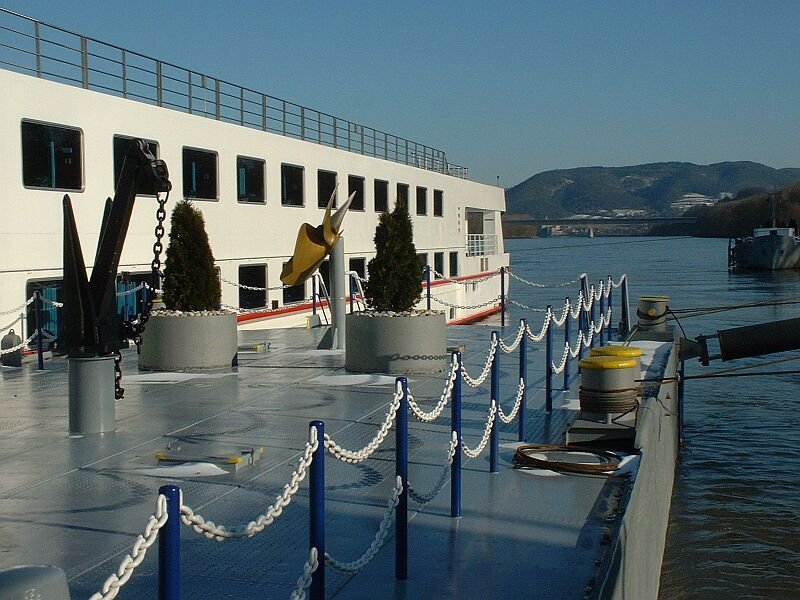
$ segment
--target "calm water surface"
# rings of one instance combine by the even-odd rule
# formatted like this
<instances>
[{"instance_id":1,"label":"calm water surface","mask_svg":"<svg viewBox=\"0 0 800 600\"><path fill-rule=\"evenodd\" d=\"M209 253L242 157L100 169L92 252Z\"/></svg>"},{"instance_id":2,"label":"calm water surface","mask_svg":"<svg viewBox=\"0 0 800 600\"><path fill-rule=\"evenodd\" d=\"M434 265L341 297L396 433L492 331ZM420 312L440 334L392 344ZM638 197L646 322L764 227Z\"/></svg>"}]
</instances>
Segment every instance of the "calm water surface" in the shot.
<instances>
[{"instance_id":1,"label":"calm water surface","mask_svg":"<svg viewBox=\"0 0 800 600\"><path fill-rule=\"evenodd\" d=\"M661 599L714 599L719 598L800 599L800 376L791 374L686 381L685 443L678 463L661 585ZM622 272L628 275L632 306L640 295L669 295L671 309L747 304L754 302L800 299L800 272L728 274L726 263L727 241L685 238L552 238L506 241L515 273L529 280L545 283L564 282L585 271L594 282L611 274L616 281ZM680 320L689 338L721 329L800 316L800 303L721 312ZM510 297L529 306L563 306L564 296L576 294L572 288L537 290L513 281ZM767 357L726 362L714 361L707 367L687 360L687 376L800 355L797 351ZM800 370L800 361L789 361L753 369L775 371ZM524 315L537 324L542 319L515 309L511 322Z\"/></svg>"}]
</instances>

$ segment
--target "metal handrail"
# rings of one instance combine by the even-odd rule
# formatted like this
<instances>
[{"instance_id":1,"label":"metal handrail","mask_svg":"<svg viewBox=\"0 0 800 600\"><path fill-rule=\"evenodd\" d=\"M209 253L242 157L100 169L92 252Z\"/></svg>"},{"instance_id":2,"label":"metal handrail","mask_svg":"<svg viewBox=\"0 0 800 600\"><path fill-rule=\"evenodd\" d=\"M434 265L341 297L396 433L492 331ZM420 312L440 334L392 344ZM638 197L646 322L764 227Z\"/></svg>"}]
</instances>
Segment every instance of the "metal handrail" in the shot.
<instances>
[{"instance_id":1,"label":"metal handrail","mask_svg":"<svg viewBox=\"0 0 800 600\"><path fill-rule=\"evenodd\" d=\"M54 26L0 7L0 65L9 70L156 105L162 107L253 128L356 153L391 161L466 179L468 169L448 162L444 151L213 77Z\"/></svg>"}]
</instances>

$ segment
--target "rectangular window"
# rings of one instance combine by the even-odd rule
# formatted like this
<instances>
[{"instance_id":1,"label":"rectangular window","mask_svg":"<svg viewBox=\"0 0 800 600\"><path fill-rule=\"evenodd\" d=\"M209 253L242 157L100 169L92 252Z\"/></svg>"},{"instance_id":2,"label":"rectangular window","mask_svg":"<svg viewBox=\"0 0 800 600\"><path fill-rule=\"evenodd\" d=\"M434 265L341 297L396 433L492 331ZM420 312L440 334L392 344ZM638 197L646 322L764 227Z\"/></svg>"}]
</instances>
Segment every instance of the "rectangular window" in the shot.
<instances>
[{"instance_id":1,"label":"rectangular window","mask_svg":"<svg viewBox=\"0 0 800 600\"><path fill-rule=\"evenodd\" d=\"M409 184L397 183L397 202L403 204L408 211L409 193Z\"/></svg>"},{"instance_id":2,"label":"rectangular window","mask_svg":"<svg viewBox=\"0 0 800 600\"><path fill-rule=\"evenodd\" d=\"M113 138L113 149L114 189L116 191L126 155L132 151L138 152L138 146L134 146L136 138L128 136L123 136L115 135ZM159 154L159 147L157 142L153 141L147 141L147 145L150 152L158 159ZM146 190L140 190L139 194L153 196L157 194L151 183Z\"/></svg>"},{"instance_id":3,"label":"rectangular window","mask_svg":"<svg viewBox=\"0 0 800 600\"><path fill-rule=\"evenodd\" d=\"M454 252L450 252L449 257L449 277L453 278L458 276L458 252L456 251Z\"/></svg>"},{"instance_id":4,"label":"rectangular window","mask_svg":"<svg viewBox=\"0 0 800 600\"><path fill-rule=\"evenodd\" d=\"M283 288L283 305L304 301L305 297L305 282L294 286ZM283 263L284 268L286 263Z\"/></svg>"},{"instance_id":5,"label":"rectangular window","mask_svg":"<svg viewBox=\"0 0 800 600\"><path fill-rule=\"evenodd\" d=\"M197 199L214 200L218 199L217 180L217 153L212 151L188 148L183 148L183 196L188 199Z\"/></svg>"},{"instance_id":6,"label":"rectangular window","mask_svg":"<svg viewBox=\"0 0 800 600\"><path fill-rule=\"evenodd\" d=\"M366 259L362 257L358 257L356 258L350 258L348 270L356 272L361 279L365 278L366 274Z\"/></svg>"},{"instance_id":7,"label":"rectangular window","mask_svg":"<svg viewBox=\"0 0 800 600\"><path fill-rule=\"evenodd\" d=\"M22 147L23 185L30 187L78 191L82 190L82 134L80 129L23 121L21 125Z\"/></svg>"},{"instance_id":8,"label":"rectangular window","mask_svg":"<svg viewBox=\"0 0 800 600\"><path fill-rule=\"evenodd\" d=\"M337 180L337 172L318 170L317 185L318 207L321 208L326 208L331 196L336 188ZM334 198L333 208L336 208L338 202L338 198Z\"/></svg>"},{"instance_id":9,"label":"rectangular window","mask_svg":"<svg viewBox=\"0 0 800 600\"><path fill-rule=\"evenodd\" d=\"M427 188L418 186L416 189L416 215L427 215Z\"/></svg>"},{"instance_id":10,"label":"rectangular window","mask_svg":"<svg viewBox=\"0 0 800 600\"><path fill-rule=\"evenodd\" d=\"M443 217L443 190L434 190L434 199L433 212L434 216L439 217Z\"/></svg>"},{"instance_id":11,"label":"rectangular window","mask_svg":"<svg viewBox=\"0 0 800 600\"><path fill-rule=\"evenodd\" d=\"M350 206L350 210L364 211L365 207L364 196L364 178L352 175L348 175L348 197L355 191L355 195Z\"/></svg>"},{"instance_id":12,"label":"rectangular window","mask_svg":"<svg viewBox=\"0 0 800 600\"><path fill-rule=\"evenodd\" d=\"M423 281L425 278L425 274L426 268L428 264L428 257L427 253L418 253L417 256L419 261L420 271L420 277Z\"/></svg>"},{"instance_id":13,"label":"rectangular window","mask_svg":"<svg viewBox=\"0 0 800 600\"><path fill-rule=\"evenodd\" d=\"M444 272L444 252L434 252L434 277L437 279L442 279Z\"/></svg>"},{"instance_id":14,"label":"rectangular window","mask_svg":"<svg viewBox=\"0 0 800 600\"><path fill-rule=\"evenodd\" d=\"M281 204L285 206L304 206L304 167L286 164L281 164Z\"/></svg>"},{"instance_id":15,"label":"rectangular window","mask_svg":"<svg viewBox=\"0 0 800 600\"><path fill-rule=\"evenodd\" d=\"M239 284L247 287L239 287L239 307L243 309L248 309L266 307L268 303L266 286L267 278L267 266L263 264L258 265L240 265L238 270ZM261 289L247 289L249 288L263 288Z\"/></svg>"},{"instance_id":16,"label":"rectangular window","mask_svg":"<svg viewBox=\"0 0 800 600\"><path fill-rule=\"evenodd\" d=\"M265 161L260 159L237 156L237 197L239 202L265 204L266 199L265 192Z\"/></svg>"},{"instance_id":17,"label":"rectangular window","mask_svg":"<svg viewBox=\"0 0 800 600\"><path fill-rule=\"evenodd\" d=\"M375 212L388 212L388 181L376 180L374 182L374 208Z\"/></svg>"}]
</instances>

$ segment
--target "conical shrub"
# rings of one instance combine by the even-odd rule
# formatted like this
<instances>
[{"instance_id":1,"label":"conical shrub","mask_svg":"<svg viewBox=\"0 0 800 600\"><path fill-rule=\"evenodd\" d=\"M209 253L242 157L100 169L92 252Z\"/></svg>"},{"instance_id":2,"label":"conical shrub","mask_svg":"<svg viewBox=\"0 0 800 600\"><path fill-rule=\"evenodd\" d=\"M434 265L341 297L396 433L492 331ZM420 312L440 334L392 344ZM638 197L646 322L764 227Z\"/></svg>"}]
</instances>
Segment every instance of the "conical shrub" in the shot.
<instances>
[{"instance_id":1,"label":"conical shrub","mask_svg":"<svg viewBox=\"0 0 800 600\"><path fill-rule=\"evenodd\" d=\"M171 226L164 270L163 298L166 308L171 310L190 311L215 310L219 308L221 296L220 282L215 268L214 259L209 242L202 213L188 201L180 201L174 208L171 218Z\"/></svg>"},{"instance_id":2,"label":"conical shrub","mask_svg":"<svg viewBox=\"0 0 800 600\"><path fill-rule=\"evenodd\" d=\"M376 255L368 264L369 278L366 284L365 293L369 305L379 311L407 311L412 309L421 298L421 269L413 239L413 226L405 202L398 200L392 213L382 213L376 229L374 240Z\"/></svg>"}]
</instances>

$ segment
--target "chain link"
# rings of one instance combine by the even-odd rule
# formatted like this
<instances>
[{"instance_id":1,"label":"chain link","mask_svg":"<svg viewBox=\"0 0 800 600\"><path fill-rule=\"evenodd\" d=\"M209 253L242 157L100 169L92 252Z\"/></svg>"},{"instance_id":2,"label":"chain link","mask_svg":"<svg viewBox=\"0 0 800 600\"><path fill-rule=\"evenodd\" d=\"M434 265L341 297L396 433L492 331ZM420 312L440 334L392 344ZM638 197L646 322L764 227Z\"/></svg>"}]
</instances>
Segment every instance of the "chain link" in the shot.
<instances>
[{"instance_id":1,"label":"chain link","mask_svg":"<svg viewBox=\"0 0 800 600\"><path fill-rule=\"evenodd\" d=\"M498 338L498 342L501 350L505 353L509 353L514 351L520 344L525 332L525 328L521 322L515 339L512 344L508 345L504 342L502 338Z\"/></svg>"},{"instance_id":2,"label":"chain link","mask_svg":"<svg viewBox=\"0 0 800 600\"><path fill-rule=\"evenodd\" d=\"M551 311L547 311L547 312L540 331L539 334L535 335L532 332L529 325L526 328L526 332L530 340L537 343L541 341L545 336L552 318L552 314Z\"/></svg>"},{"instance_id":3,"label":"chain link","mask_svg":"<svg viewBox=\"0 0 800 600\"><path fill-rule=\"evenodd\" d=\"M609 277L609 283L610 281L612 287L615 288L619 288L626 279L628 275L624 274L623 273L617 283L614 283L610 276Z\"/></svg>"},{"instance_id":4,"label":"chain link","mask_svg":"<svg viewBox=\"0 0 800 600\"><path fill-rule=\"evenodd\" d=\"M296 587L292 592L290 596L290 600L305 600L306 596L306 591L310 586L312 582L312 576L319 566L318 555L318 551L316 547L312 547L309 552L309 558L305 563L303 569L303 575L299 578L298 578Z\"/></svg>"},{"instance_id":5,"label":"chain link","mask_svg":"<svg viewBox=\"0 0 800 600\"><path fill-rule=\"evenodd\" d=\"M461 446L464 453L466 455L470 458L477 458L483 451L489 439L493 423L494 422L497 410L495 401L492 399L487 420L481 441L476 449L472 450L465 444L462 437L461 442Z\"/></svg>"},{"instance_id":6,"label":"chain link","mask_svg":"<svg viewBox=\"0 0 800 600\"><path fill-rule=\"evenodd\" d=\"M413 396L409 394L408 399L409 407L417 419L423 422L432 422L438 418L447 404L451 396L453 385L456 379L458 371L458 362L455 356L452 356L451 370L445 383L445 387L436 406L429 412L423 411L416 402Z\"/></svg>"},{"instance_id":7,"label":"chain link","mask_svg":"<svg viewBox=\"0 0 800 600\"><path fill-rule=\"evenodd\" d=\"M25 340L13 347L8 348L0 350L0 355L11 353L22 349L29 344L32 340L36 338L36 333L34 333Z\"/></svg>"},{"instance_id":8,"label":"chain link","mask_svg":"<svg viewBox=\"0 0 800 600\"><path fill-rule=\"evenodd\" d=\"M497 402L498 416L503 423L510 424L516 417L521 406L521 402L525 389L525 382L521 377L520 379L513 409L509 415L505 415L499 402Z\"/></svg>"},{"instance_id":9,"label":"chain link","mask_svg":"<svg viewBox=\"0 0 800 600\"><path fill-rule=\"evenodd\" d=\"M487 307L499 303L501 300L501 296L499 295L488 301L480 304L474 305L461 305L453 304L443 300L436 296L432 295L431 294L431 298L440 304L449 307L469 310Z\"/></svg>"},{"instance_id":10,"label":"chain link","mask_svg":"<svg viewBox=\"0 0 800 600\"><path fill-rule=\"evenodd\" d=\"M474 279L464 280L456 280L446 276L434 269L432 269L432 273L433 273L436 279L445 280L451 283L462 285L477 284L485 282L499 275L499 271L493 273L484 277ZM506 272L510 274L510 270Z\"/></svg>"},{"instance_id":11,"label":"chain link","mask_svg":"<svg viewBox=\"0 0 800 600\"><path fill-rule=\"evenodd\" d=\"M386 437L395 419L403 394L402 387L399 381L396 385L396 391L390 408L378 432L375 436L365 447L360 450L354 451L348 450L340 446L326 433L324 436L324 445L328 452L341 461L352 464L357 464L363 462L373 454L382 443Z\"/></svg>"},{"instance_id":12,"label":"chain link","mask_svg":"<svg viewBox=\"0 0 800 600\"><path fill-rule=\"evenodd\" d=\"M108 577L101 587L101 591L92 595L89 600L110 600L116 597L121 587L127 583L134 571L144 559L148 550L154 543L160 530L164 525L168 518L166 497L162 493L157 498L155 514L150 516L144 534L140 534L135 542L130 554L126 555L115 573Z\"/></svg>"},{"instance_id":13,"label":"chain link","mask_svg":"<svg viewBox=\"0 0 800 600\"><path fill-rule=\"evenodd\" d=\"M40 296L40 298L43 303L51 305L57 308L60 308L64 306L64 303L48 299L42 296Z\"/></svg>"},{"instance_id":14,"label":"chain link","mask_svg":"<svg viewBox=\"0 0 800 600\"><path fill-rule=\"evenodd\" d=\"M22 321L22 317L18 316L17 318L8 325L4 327L0 328L0 332L10 329L12 329L17 323Z\"/></svg>"},{"instance_id":15,"label":"chain link","mask_svg":"<svg viewBox=\"0 0 800 600\"><path fill-rule=\"evenodd\" d=\"M559 288L564 287L578 283L581 279L576 279L569 281L557 284L545 284L533 282L523 278L515 274L511 271L507 271L510 276L515 279L523 283L532 287L541 288Z\"/></svg>"},{"instance_id":16,"label":"chain link","mask_svg":"<svg viewBox=\"0 0 800 600\"><path fill-rule=\"evenodd\" d=\"M568 357L570 356L570 348L568 343L565 343L564 349L561 360L560 364L557 368L554 363L551 362L551 369L554 374L560 374L564 369L566 365Z\"/></svg>"},{"instance_id":17,"label":"chain link","mask_svg":"<svg viewBox=\"0 0 800 600\"><path fill-rule=\"evenodd\" d=\"M14 308L1 312L0 311L0 316L4 316L9 314L16 313L22 310L31 304L35 301L35 295L33 295L27 299L25 303Z\"/></svg>"},{"instance_id":18,"label":"chain link","mask_svg":"<svg viewBox=\"0 0 800 600\"><path fill-rule=\"evenodd\" d=\"M253 291L275 291L284 289L288 289L290 286L283 285L268 287L264 287L250 286L232 281L225 278L220 277L220 281L227 284L234 286L238 288Z\"/></svg>"},{"instance_id":19,"label":"chain link","mask_svg":"<svg viewBox=\"0 0 800 600\"><path fill-rule=\"evenodd\" d=\"M334 569L344 573L353 574L358 572L366 566L378 552L384 544L390 532L390 527L395 517L396 508L399 502L400 496L403 490L403 483L401 477L397 476L391 496L387 503L387 508L378 530L372 542L365 552L357 559L351 562L342 562L335 559L327 552L325 554L325 562Z\"/></svg>"},{"instance_id":20,"label":"chain link","mask_svg":"<svg viewBox=\"0 0 800 600\"><path fill-rule=\"evenodd\" d=\"M415 491L409 482L408 489L409 497L420 505L425 505L435 498L443 488L446 482L458 445L458 440L456 432L452 430L451 438L448 450L447 460L443 466L437 482L429 493L423 494Z\"/></svg>"},{"instance_id":21,"label":"chain link","mask_svg":"<svg viewBox=\"0 0 800 600\"><path fill-rule=\"evenodd\" d=\"M545 313L547 312L547 309L532 307L525 304L509 298L508 300L509 304L516 306L520 308L534 312Z\"/></svg>"},{"instance_id":22,"label":"chain link","mask_svg":"<svg viewBox=\"0 0 800 600\"><path fill-rule=\"evenodd\" d=\"M493 359L497 350L498 342L498 338L493 335L492 338L490 350L485 364L480 376L477 378L472 378L466 370L465 366L462 364L461 369L464 381L468 386L475 388L479 387L486 379L490 372Z\"/></svg>"}]
</instances>

